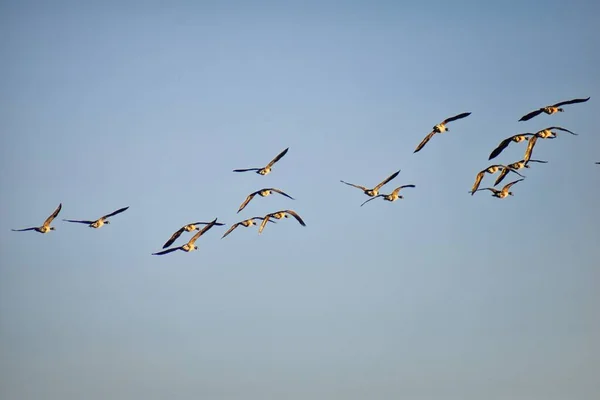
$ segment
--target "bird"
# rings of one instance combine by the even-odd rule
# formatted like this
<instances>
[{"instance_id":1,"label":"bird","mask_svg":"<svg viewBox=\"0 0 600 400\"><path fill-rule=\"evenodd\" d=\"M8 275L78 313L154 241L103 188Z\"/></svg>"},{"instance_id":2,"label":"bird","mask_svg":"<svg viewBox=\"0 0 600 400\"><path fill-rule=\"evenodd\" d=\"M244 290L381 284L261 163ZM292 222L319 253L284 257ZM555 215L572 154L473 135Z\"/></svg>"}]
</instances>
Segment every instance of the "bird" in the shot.
<instances>
[{"instance_id":1,"label":"bird","mask_svg":"<svg viewBox=\"0 0 600 400\"><path fill-rule=\"evenodd\" d=\"M485 174L485 173L494 174L498 171L502 171L501 173L509 174L508 172L512 171L519 175L519 176L524 177L514 169L509 166L499 164L495 164L497 165L492 165L481 171L476 175L475 181L471 190L471 196L477 190Z\"/></svg>"},{"instance_id":2,"label":"bird","mask_svg":"<svg viewBox=\"0 0 600 400\"><path fill-rule=\"evenodd\" d=\"M516 183L521 182L519 181L525 180L522 178L515 181L511 182L506 185L500 190L493 188L488 187L488 188L477 189L476 191L488 190L492 192L492 196L494 197L501 198L501 199L506 197L509 195L513 196L513 193L509 191L510 187Z\"/></svg>"},{"instance_id":3,"label":"bird","mask_svg":"<svg viewBox=\"0 0 600 400\"><path fill-rule=\"evenodd\" d=\"M162 255L170 253L175 251L180 250L187 252L199 249L195 244L198 238L204 234L216 224L217 218L216 218L209 223L200 230L185 244L181 246L172 248L162 251L156 253L152 253L152 255Z\"/></svg>"},{"instance_id":4,"label":"bird","mask_svg":"<svg viewBox=\"0 0 600 400\"><path fill-rule=\"evenodd\" d=\"M529 113L520 118L519 121L527 121L536 116L542 113L545 113L549 115L555 114L555 113L565 111L559 106L565 105L586 102L591 98L589 97L587 98L575 99L561 102L548 106L543 107Z\"/></svg>"},{"instance_id":5,"label":"bird","mask_svg":"<svg viewBox=\"0 0 600 400\"><path fill-rule=\"evenodd\" d=\"M557 137L557 133L552 130L557 130L567 132L573 135L579 135L567 129L561 127L555 126L553 127L549 127L536 132L536 135L542 139L555 138Z\"/></svg>"},{"instance_id":6,"label":"bird","mask_svg":"<svg viewBox=\"0 0 600 400\"><path fill-rule=\"evenodd\" d=\"M446 126L447 123L460 119L467 117L472 113L470 112L465 112L446 119L433 127L431 132L427 135L417 147L414 152L415 153L421 150L433 136L437 133L442 133L450 130Z\"/></svg>"},{"instance_id":7,"label":"bird","mask_svg":"<svg viewBox=\"0 0 600 400\"><path fill-rule=\"evenodd\" d=\"M306 226L306 225L302 218L293 210L282 210L276 212L265 215L259 228L258 233L261 234L266 225L267 222L272 218L278 219L287 218L291 215L299 222L301 226Z\"/></svg>"},{"instance_id":8,"label":"bird","mask_svg":"<svg viewBox=\"0 0 600 400\"><path fill-rule=\"evenodd\" d=\"M231 226L225 233L221 238L222 239L226 237L228 235L235 229L239 226L241 225L245 227L249 227L255 225L259 225L254 221L257 220L264 220L264 217L253 217L236 223ZM275 223L275 221L271 221L269 222Z\"/></svg>"},{"instance_id":9,"label":"bird","mask_svg":"<svg viewBox=\"0 0 600 400\"><path fill-rule=\"evenodd\" d=\"M101 227L106 224L111 224L107 219L108 218L123 212L127 210L130 207L128 206L119 209L109 214L105 215L94 221L90 220L74 220L64 219L62 220L68 222L77 223L88 224L89 227L97 229Z\"/></svg>"},{"instance_id":10,"label":"bird","mask_svg":"<svg viewBox=\"0 0 600 400\"><path fill-rule=\"evenodd\" d=\"M371 198L367 200L361 204L361 207L366 204L366 203L379 197L383 197L384 200L388 201L393 202L399 199L405 198L401 195L399 195L400 190L404 188L415 188L416 186L412 184L409 184L407 185L400 186L394 189L391 193L386 195L384 194L380 194Z\"/></svg>"},{"instance_id":11,"label":"bird","mask_svg":"<svg viewBox=\"0 0 600 400\"><path fill-rule=\"evenodd\" d=\"M256 173L263 176L269 174L271 171L271 169L275 163L281 159L288 151L290 147L288 147L280 153L271 161L264 167L260 168L237 169L233 170L233 172L239 172L256 171Z\"/></svg>"},{"instance_id":12,"label":"bird","mask_svg":"<svg viewBox=\"0 0 600 400\"><path fill-rule=\"evenodd\" d=\"M534 133L522 133L520 134L514 135L501 141L499 145L492 151L488 159L491 160L496 157L512 142L519 143L523 141L529 140L529 136L534 136Z\"/></svg>"},{"instance_id":13,"label":"bird","mask_svg":"<svg viewBox=\"0 0 600 400\"><path fill-rule=\"evenodd\" d=\"M244 209L247 205L257 194L261 196L261 197L265 197L269 195L273 192L279 193L280 194L293 200L295 199L292 197L280 190L275 188L263 188L248 195L246 199L244 201L240 206L237 212L238 213Z\"/></svg>"},{"instance_id":14,"label":"bird","mask_svg":"<svg viewBox=\"0 0 600 400\"><path fill-rule=\"evenodd\" d=\"M345 184L362 190L367 196L372 197L378 195L379 191L380 188L392 180L399 174L401 170L398 170L381 182L378 185L371 189L358 185L346 182L342 180L339 181Z\"/></svg>"},{"instance_id":15,"label":"bird","mask_svg":"<svg viewBox=\"0 0 600 400\"><path fill-rule=\"evenodd\" d=\"M529 168L531 167L527 164L530 162L545 163L547 163L547 161L528 159L530 160L524 160L524 159L511 164L506 165L511 169L504 169L499 175L494 184L494 186L495 186L502 182L502 181L511 170L518 174L516 170L524 168ZM519 174L521 177L522 175Z\"/></svg>"},{"instance_id":16,"label":"bird","mask_svg":"<svg viewBox=\"0 0 600 400\"><path fill-rule=\"evenodd\" d=\"M199 230L201 229L199 225L207 225L211 222L193 222L182 227L174 233L168 241L164 244L162 248L164 249L172 245L179 236L185 231L190 232L195 230ZM223 223L215 222L214 225L217 226L221 226L226 225Z\"/></svg>"},{"instance_id":17,"label":"bird","mask_svg":"<svg viewBox=\"0 0 600 400\"><path fill-rule=\"evenodd\" d=\"M61 210L62 208L62 203L60 203L53 213L48 217L40 227L33 227L22 229L10 229L13 231L28 231L33 230L40 233L44 234L52 230L55 230L55 227L50 226L51 222L55 219Z\"/></svg>"}]
</instances>

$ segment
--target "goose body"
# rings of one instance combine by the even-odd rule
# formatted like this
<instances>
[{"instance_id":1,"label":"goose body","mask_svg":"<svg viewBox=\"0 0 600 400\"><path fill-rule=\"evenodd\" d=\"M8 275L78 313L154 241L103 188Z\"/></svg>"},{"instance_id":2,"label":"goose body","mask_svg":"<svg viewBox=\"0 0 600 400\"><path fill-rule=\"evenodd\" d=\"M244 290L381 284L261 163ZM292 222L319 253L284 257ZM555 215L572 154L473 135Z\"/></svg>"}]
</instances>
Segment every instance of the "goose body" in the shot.
<instances>
[{"instance_id":1,"label":"goose body","mask_svg":"<svg viewBox=\"0 0 600 400\"><path fill-rule=\"evenodd\" d=\"M376 186L375 187L370 189L363 186L350 183L346 182L342 180L340 182L344 183L345 184L362 190L364 194L365 194L370 197L373 197L378 195L381 188L392 180L400 173L400 169L394 173L381 182Z\"/></svg>"},{"instance_id":2,"label":"goose body","mask_svg":"<svg viewBox=\"0 0 600 400\"><path fill-rule=\"evenodd\" d=\"M237 211L238 213L243 210L252 199L257 195L264 197L268 196L274 192L282 195L290 199L294 200L294 198L285 193L279 189L273 188L263 188L248 195Z\"/></svg>"},{"instance_id":3,"label":"goose body","mask_svg":"<svg viewBox=\"0 0 600 400\"><path fill-rule=\"evenodd\" d=\"M258 174L263 176L269 174L274 164L278 161L288 152L289 148L290 147L288 147L280 153L264 167L258 168L236 169L232 171L235 172L241 172L254 171Z\"/></svg>"},{"instance_id":4,"label":"goose body","mask_svg":"<svg viewBox=\"0 0 600 400\"><path fill-rule=\"evenodd\" d=\"M419 152L431 139L435 134L449 131L446 125L450 122L467 117L472 113L470 112L465 112L446 119L440 123L435 125L432 130L419 144L416 148L414 152L415 153Z\"/></svg>"},{"instance_id":5,"label":"goose body","mask_svg":"<svg viewBox=\"0 0 600 400\"><path fill-rule=\"evenodd\" d=\"M75 220L63 219L63 221L77 223L87 224L89 227L97 229L100 228L106 224L110 224L108 218L123 212L127 210L130 207L128 206L117 210L113 212L103 216L96 220Z\"/></svg>"},{"instance_id":6,"label":"goose body","mask_svg":"<svg viewBox=\"0 0 600 400\"><path fill-rule=\"evenodd\" d=\"M491 187L479 189L475 190L475 192L484 190L488 190L492 192L492 196L495 197L502 199L507 197L508 195L512 196L513 194L510 190L511 186L523 180L523 178L521 178L506 185L500 190Z\"/></svg>"},{"instance_id":7,"label":"goose body","mask_svg":"<svg viewBox=\"0 0 600 400\"><path fill-rule=\"evenodd\" d=\"M586 102L591 98L589 97L587 98L576 99L565 101L563 101L549 106L545 106L540 108L525 115L518 120L521 121L527 121L534 117L543 113L550 115L560 112L565 111L560 107L564 105L573 104Z\"/></svg>"},{"instance_id":8,"label":"goose body","mask_svg":"<svg viewBox=\"0 0 600 400\"><path fill-rule=\"evenodd\" d=\"M41 226L37 227L33 227L21 229L10 229L13 231L35 231L39 233L45 234L52 230L55 230L55 227L52 227L51 224L52 222L60 212L62 208L62 203L60 203L53 213L47 218Z\"/></svg>"},{"instance_id":9,"label":"goose body","mask_svg":"<svg viewBox=\"0 0 600 400\"><path fill-rule=\"evenodd\" d=\"M406 188L413 188L417 187L413 184L409 184L407 185L403 185L396 188L389 194L379 194L367 200L361 204L361 208L363 206L370 201L375 199L381 197L386 201L393 202L399 199L403 199L404 197L398 193L403 189Z\"/></svg>"},{"instance_id":10,"label":"goose body","mask_svg":"<svg viewBox=\"0 0 600 400\"><path fill-rule=\"evenodd\" d=\"M290 215L295 218L301 226L307 226L303 220L294 210L282 210L272 213L270 213L264 216L261 225L260 225L258 233L261 234L267 223L272 217L279 220L285 218L289 218Z\"/></svg>"}]
</instances>

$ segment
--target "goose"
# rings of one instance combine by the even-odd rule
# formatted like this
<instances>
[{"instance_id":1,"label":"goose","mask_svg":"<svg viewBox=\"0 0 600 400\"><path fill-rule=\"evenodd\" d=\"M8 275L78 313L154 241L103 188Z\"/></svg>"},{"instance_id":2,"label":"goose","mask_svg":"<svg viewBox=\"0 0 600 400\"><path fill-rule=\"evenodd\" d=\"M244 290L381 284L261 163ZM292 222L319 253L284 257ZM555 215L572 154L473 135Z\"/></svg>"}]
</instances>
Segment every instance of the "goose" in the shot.
<instances>
[{"instance_id":1,"label":"goose","mask_svg":"<svg viewBox=\"0 0 600 400\"><path fill-rule=\"evenodd\" d=\"M399 170L394 173L378 184L378 185L371 189L358 185L346 182L342 180L339 181L343 183L345 184L362 190L367 196L372 197L378 195L379 191L380 188L392 180L399 174L401 170Z\"/></svg>"},{"instance_id":2,"label":"goose","mask_svg":"<svg viewBox=\"0 0 600 400\"><path fill-rule=\"evenodd\" d=\"M516 171L516 169L509 166L499 164L495 164L497 165L492 165L481 171L477 175L475 181L471 190L471 196L478 189L481 182L485 174L485 173L494 174L498 171L502 171L501 174L508 174L508 172L512 171L518 175L522 177L524 176Z\"/></svg>"},{"instance_id":3,"label":"goose","mask_svg":"<svg viewBox=\"0 0 600 400\"><path fill-rule=\"evenodd\" d=\"M446 126L447 123L460 119L467 117L472 113L470 112L465 112L446 119L433 127L431 132L427 135L417 147L414 152L415 153L421 150L433 136L437 133L442 133L450 130Z\"/></svg>"},{"instance_id":4,"label":"goose","mask_svg":"<svg viewBox=\"0 0 600 400\"><path fill-rule=\"evenodd\" d=\"M192 222L194 223L187 224L182 227L174 233L168 241L164 244L162 248L164 249L172 245L179 237L184 231L190 232L195 230L199 230L201 229L199 225L207 225L211 222ZM214 222L214 226L221 226L226 225L223 223Z\"/></svg>"},{"instance_id":5,"label":"goose","mask_svg":"<svg viewBox=\"0 0 600 400\"><path fill-rule=\"evenodd\" d=\"M529 140L529 137L536 135L533 133L523 133L514 135L503 140L500 143L491 153L488 159L489 161L496 157L512 142L518 143Z\"/></svg>"},{"instance_id":6,"label":"goose","mask_svg":"<svg viewBox=\"0 0 600 400\"><path fill-rule=\"evenodd\" d=\"M231 226L225 233L222 237L221 239L225 238L228 235L235 229L239 226L249 227L255 225L259 225L254 221L257 220L263 220L264 223L264 217L253 217L236 223ZM275 221L271 221L269 222L275 223Z\"/></svg>"},{"instance_id":7,"label":"goose","mask_svg":"<svg viewBox=\"0 0 600 400\"><path fill-rule=\"evenodd\" d=\"M536 116L542 113L545 113L549 115L555 114L555 113L565 111L559 106L565 105L586 102L591 98L589 97L587 98L575 99L561 102L548 106L543 107L529 113L520 118L519 121L527 121Z\"/></svg>"},{"instance_id":8,"label":"goose","mask_svg":"<svg viewBox=\"0 0 600 400\"><path fill-rule=\"evenodd\" d=\"M399 199L405 198L401 195L399 195L400 190L404 188L415 188L416 186L412 184L407 184L409 185L405 185L395 188L390 194L384 195L386 194L380 194L371 198L367 200L361 204L361 207L370 201L376 199L374 198L383 197L383 200L393 202Z\"/></svg>"},{"instance_id":9,"label":"goose","mask_svg":"<svg viewBox=\"0 0 600 400\"><path fill-rule=\"evenodd\" d=\"M185 244L181 246L172 248L155 253L152 253L152 255L162 255L170 253L175 251L180 250L187 252L199 249L195 244L198 238L204 234L216 224L217 218L209 223L200 230Z\"/></svg>"},{"instance_id":10,"label":"goose","mask_svg":"<svg viewBox=\"0 0 600 400\"><path fill-rule=\"evenodd\" d=\"M239 172L256 171L256 173L263 176L269 174L271 171L271 169L275 163L281 159L288 151L290 147L288 147L280 153L264 167L260 168L237 169L233 170L233 172Z\"/></svg>"},{"instance_id":11,"label":"goose","mask_svg":"<svg viewBox=\"0 0 600 400\"><path fill-rule=\"evenodd\" d=\"M495 186L502 182L510 170L514 171L520 169L525 168L529 168L531 167L527 164L530 162L545 163L547 163L547 161L528 159L530 160L524 160L524 159L511 164L506 165L511 169L506 169L501 172L495 182L494 185ZM521 176L523 175L518 174Z\"/></svg>"},{"instance_id":12,"label":"goose","mask_svg":"<svg viewBox=\"0 0 600 400\"><path fill-rule=\"evenodd\" d=\"M298 221L301 226L306 226L305 222L302 219L294 210L283 210L265 215L261 224L258 231L260 235L265 227L267 222L272 218L278 219L289 218L290 215L294 217Z\"/></svg>"},{"instance_id":13,"label":"goose","mask_svg":"<svg viewBox=\"0 0 600 400\"><path fill-rule=\"evenodd\" d=\"M510 187L516 183L521 182L519 181L525 180L522 178L515 181L511 182L506 185L500 190L493 188L488 187L488 188L477 189L476 191L488 190L492 192L492 196L495 197L502 199L510 195L511 195L512 197L513 193L509 191Z\"/></svg>"},{"instance_id":14,"label":"goose","mask_svg":"<svg viewBox=\"0 0 600 400\"><path fill-rule=\"evenodd\" d=\"M40 233L44 234L52 230L55 230L55 227L50 226L51 222L54 220L61 210L62 206L61 202L58 207L56 209L44 222L41 227L33 227L22 229L10 229L13 231L28 231L33 230Z\"/></svg>"},{"instance_id":15,"label":"goose","mask_svg":"<svg viewBox=\"0 0 600 400\"><path fill-rule=\"evenodd\" d=\"M294 200L294 198L292 197L280 190L275 188L263 188L248 195L246 199L244 201L240 206L237 212L238 213L243 210L246 206L257 194L261 196L261 197L265 197L269 195L273 192L279 193L280 194L290 199Z\"/></svg>"},{"instance_id":16,"label":"goose","mask_svg":"<svg viewBox=\"0 0 600 400\"><path fill-rule=\"evenodd\" d=\"M543 139L555 138L557 137L557 133L552 130L557 130L570 133L570 134L575 135L579 135L567 129L561 127L555 126L553 127L549 127L544 129L537 132L536 133L537 136Z\"/></svg>"},{"instance_id":17,"label":"goose","mask_svg":"<svg viewBox=\"0 0 600 400\"><path fill-rule=\"evenodd\" d=\"M123 212L127 210L130 207L128 206L119 209L109 214L105 215L94 221L88 220L75 220L63 219L63 221L75 223L79 223L86 224L90 227L96 229L101 227L106 224L110 224L110 222L106 219Z\"/></svg>"}]
</instances>

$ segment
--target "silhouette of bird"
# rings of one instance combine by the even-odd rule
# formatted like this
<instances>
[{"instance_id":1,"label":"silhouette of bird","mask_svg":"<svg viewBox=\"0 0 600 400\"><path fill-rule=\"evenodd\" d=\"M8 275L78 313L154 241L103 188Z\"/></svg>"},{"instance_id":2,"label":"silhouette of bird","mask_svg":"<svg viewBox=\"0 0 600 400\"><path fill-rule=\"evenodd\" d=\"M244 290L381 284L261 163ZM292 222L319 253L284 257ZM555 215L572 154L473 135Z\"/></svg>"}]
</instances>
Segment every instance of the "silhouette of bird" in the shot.
<instances>
[{"instance_id":1,"label":"silhouette of bird","mask_svg":"<svg viewBox=\"0 0 600 400\"><path fill-rule=\"evenodd\" d=\"M63 219L63 221L75 223L79 223L86 224L90 227L96 229L101 227L105 224L110 224L110 222L106 219L123 212L129 208L129 206L122 208L117 210L109 214L103 216L96 220L75 220Z\"/></svg>"},{"instance_id":2,"label":"silhouette of bird","mask_svg":"<svg viewBox=\"0 0 600 400\"><path fill-rule=\"evenodd\" d=\"M256 171L256 173L263 176L269 174L271 171L271 169L275 163L281 159L288 151L290 147L288 147L280 153L264 167L260 168L237 169L233 170L233 172L239 172Z\"/></svg>"},{"instance_id":3,"label":"silhouette of bird","mask_svg":"<svg viewBox=\"0 0 600 400\"><path fill-rule=\"evenodd\" d=\"M170 253L179 250L187 252L190 252L199 248L194 244L200 236L201 236L214 226L218 218L216 218L200 230L185 244L181 246L172 248L162 251L156 253L152 253L152 255L162 255Z\"/></svg>"},{"instance_id":4,"label":"silhouette of bird","mask_svg":"<svg viewBox=\"0 0 600 400\"><path fill-rule=\"evenodd\" d=\"M400 170L399 170L394 173L378 184L378 185L371 189L358 185L346 182L342 180L339 181L345 184L362 190L366 195L371 197L375 196L379 193L379 189L386 184L395 178L400 172Z\"/></svg>"},{"instance_id":5,"label":"silhouette of bird","mask_svg":"<svg viewBox=\"0 0 600 400\"><path fill-rule=\"evenodd\" d=\"M495 164L497 165L492 165L480 171L476 176L475 181L471 190L472 196L477 189L478 189L481 182L483 178L486 173L493 174L501 170L503 174L505 170L507 175L511 171L522 177L524 177L514 169L509 166L499 164Z\"/></svg>"},{"instance_id":6,"label":"silhouette of bird","mask_svg":"<svg viewBox=\"0 0 600 400\"><path fill-rule=\"evenodd\" d=\"M56 209L44 222L41 227L33 227L22 229L10 229L13 231L28 231L33 230L40 233L44 234L52 230L55 230L55 227L50 226L51 222L54 220L61 210L62 206L61 202L58 207Z\"/></svg>"},{"instance_id":7,"label":"silhouette of bird","mask_svg":"<svg viewBox=\"0 0 600 400\"><path fill-rule=\"evenodd\" d=\"M405 196L399 195L400 190L404 188L415 188L416 186L412 184L407 184L409 185L404 185L396 188L389 194L380 194L373 197L367 200L361 204L361 207L370 201L383 196L383 200L393 202L399 199L403 199L404 197Z\"/></svg>"},{"instance_id":8,"label":"silhouette of bird","mask_svg":"<svg viewBox=\"0 0 600 400\"><path fill-rule=\"evenodd\" d=\"M263 188L248 195L246 199L244 201L240 206L237 212L238 213L244 209L247 205L257 194L261 196L261 197L265 197L269 195L273 192L278 193L290 199L294 200L294 198L292 197L280 190L275 188Z\"/></svg>"},{"instance_id":9,"label":"silhouette of bird","mask_svg":"<svg viewBox=\"0 0 600 400\"><path fill-rule=\"evenodd\" d=\"M506 185L500 190L493 188L489 187L487 188L477 189L476 191L488 190L492 192L492 196L494 197L501 198L501 199L514 194L510 191L509 191L511 186L523 180L523 178L521 178Z\"/></svg>"},{"instance_id":10,"label":"silhouette of bird","mask_svg":"<svg viewBox=\"0 0 600 400\"><path fill-rule=\"evenodd\" d=\"M222 237L221 239L225 238L227 236L240 225L245 227L249 227L258 224L254 221L257 220L264 220L264 217L253 217L236 223L231 226L225 233ZM275 223L275 221L271 221L269 222Z\"/></svg>"},{"instance_id":11,"label":"silhouette of bird","mask_svg":"<svg viewBox=\"0 0 600 400\"><path fill-rule=\"evenodd\" d=\"M294 217L298 222L301 226L306 226L306 225L302 218L293 210L283 210L265 215L259 228L258 233L261 234L267 223L271 218L280 219L285 218L289 218L290 215Z\"/></svg>"},{"instance_id":12,"label":"silhouette of bird","mask_svg":"<svg viewBox=\"0 0 600 400\"><path fill-rule=\"evenodd\" d=\"M190 232L195 230L199 230L201 229L199 225L207 225L211 222L192 222L194 223L187 224L182 227L174 233L168 241L163 245L163 249L171 246L184 231ZM214 226L221 226L226 225L223 223L214 222Z\"/></svg>"},{"instance_id":13,"label":"silhouette of bird","mask_svg":"<svg viewBox=\"0 0 600 400\"><path fill-rule=\"evenodd\" d=\"M436 133L442 133L450 130L445 126L450 122L470 116L471 112L465 112L446 119L433 127L431 132L425 137L417 147L414 152L415 153L420 151Z\"/></svg>"},{"instance_id":14,"label":"silhouette of bird","mask_svg":"<svg viewBox=\"0 0 600 400\"><path fill-rule=\"evenodd\" d=\"M542 163L547 163L547 161L528 159L530 160L524 160L524 159L517 162L510 164L506 165L509 167L513 170L516 170L524 168L529 168L531 167L527 164L531 162ZM494 184L494 186L495 186L502 182L503 180L511 170L505 169L500 174L496 180Z\"/></svg>"},{"instance_id":15,"label":"silhouette of bird","mask_svg":"<svg viewBox=\"0 0 600 400\"><path fill-rule=\"evenodd\" d=\"M542 113L545 113L549 115L555 114L555 113L564 111L560 106L571 104L586 102L591 98L589 97L587 98L575 99L561 102L548 106L542 107L525 115L518 120L521 121L527 121L536 116Z\"/></svg>"}]
</instances>

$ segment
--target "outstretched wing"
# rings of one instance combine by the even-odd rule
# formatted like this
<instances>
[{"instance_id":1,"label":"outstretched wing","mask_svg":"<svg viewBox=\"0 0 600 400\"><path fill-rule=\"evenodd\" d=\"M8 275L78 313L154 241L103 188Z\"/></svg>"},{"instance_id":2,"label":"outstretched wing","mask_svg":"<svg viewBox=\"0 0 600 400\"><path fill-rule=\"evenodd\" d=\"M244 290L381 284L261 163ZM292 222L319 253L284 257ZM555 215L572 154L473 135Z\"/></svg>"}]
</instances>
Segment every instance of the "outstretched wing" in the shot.
<instances>
[{"instance_id":1,"label":"outstretched wing","mask_svg":"<svg viewBox=\"0 0 600 400\"><path fill-rule=\"evenodd\" d=\"M507 175L511 169L507 168L504 168L499 175L496 180L494 184L494 186L497 186Z\"/></svg>"},{"instance_id":2,"label":"outstretched wing","mask_svg":"<svg viewBox=\"0 0 600 400\"><path fill-rule=\"evenodd\" d=\"M270 219L273 214L268 214L264 217L259 217L256 219L261 219L262 221L260 225L258 230L258 234L261 234L267 223L268 222L272 220ZM273 220L272 222L274 222Z\"/></svg>"},{"instance_id":3,"label":"outstretched wing","mask_svg":"<svg viewBox=\"0 0 600 400\"><path fill-rule=\"evenodd\" d=\"M557 103L552 106L555 107L559 107L563 105L574 104L578 103L587 102L590 98L589 96L588 98L574 99Z\"/></svg>"},{"instance_id":4,"label":"outstretched wing","mask_svg":"<svg viewBox=\"0 0 600 400\"><path fill-rule=\"evenodd\" d=\"M370 201L371 201L379 197L383 197L386 195L380 194L379 195L372 197L367 200L361 204L361 207Z\"/></svg>"},{"instance_id":5,"label":"outstretched wing","mask_svg":"<svg viewBox=\"0 0 600 400\"><path fill-rule=\"evenodd\" d=\"M473 195L474 193L478 188L486 172L486 170L482 170L484 171L480 171L477 175L474 183L471 190L471 194Z\"/></svg>"},{"instance_id":6,"label":"outstretched wing","mask_svg":"<svg viewBox=\"0 0 600 400\"><path fill-rule=\"evenodd\" d=\"M27 231L34 230L37 228L35 227L30 227L32 228L16 229L10 229L13 231L20 231L18 232Z\"/></svg>"},{"instance_id":7,"label":"outstretched wing","mask_svg":"<svg viewBox=\"0 0 600 400\"><path fill-rule=\"evenodd\" d=\"M63 219L63 221L75 223L89 224L88 225L93 223L96 221L80 220L75 220Z\"/></svg>"},{"instance_id":8,"label":"outstretched wing","mask_svg":"<svg viewBox=\"0 0 600 400\"><path fill-rule=\"evenodd\" d=\"M271 167L278 161L288 152L289 148L290 147L288 147L280 153L272 160L269 163L266 167L268 168Z\"/></svg>"},{"instance_id":9,"label":"outstretched wing","mask_svg":"<svg viewBox=\"0 0 600 400\"><path fill-rule=\"evenodd\" d=\"M523 121L527 121L543 112L543 108L540 108L527 114L523 116L519 119L519 122Z\"/></svg>"},{"instance_id":10,"label":"outstretched wing","mask_svg":"<svg viewBox=\"0 0 600 400\"><path fill-rule=\"evenodd\" d=\"M185 227L182 227L172 235L168 241L164 244L162 248L164 249L171 246L178 237L182 234L185 229Z\"/></svg>"},{"instance_id":11,"label":"outstretched wing","mask_svg":"<svg viewBox=\"0 0 600 400\"><path fill-rule=\"evenodd\" d=\"M446 120L443 121L443 124L446 124L453 121L464 118L470 115L472 113L470 112L465 112L446 119Z\"/></svg>"},{"instance_id":12,"label":"outstretched wing","mask_svg":"<svg viewBox=\"0 0 600 400\"><path fill-rule=\"evenodd\" d=\"M526 163L532 162L541 163L548 163L548 161L539 160L529 159L530 160L526 160Z\"/></svg>"},{"instance_id":13,"label":"outstretched wing","mask_svg":"<svg viewBox=\"0 0 600 400\"><path fill-rule=\"evenodd\" d=\"M240 225L240 222L233 224L225 233L222 237L221 239L226 237L227 236L235 229Z\"/></svg>"},{"instance_id":14,"label":"outstretched wing","mask_svg":"<svg viewBox=\"0 0 600 400\"><path fill-rule=\"evenodd\" d=\"M216 218L208 224L206 225L193 236L188 243L189 245L193 245L197 239L209 230L214 226L217 220L217 218Z\"/></svg>"},{"instance_id":15,"label":"outstretched wing","mask_svg":"<svg viewBox=\"0 0 600 400\"><path fill-rule=\"evenodd\" d=\"M385 179L385 180L381 182L376 186L375 186L374 190L378 190L383 186L392 180L396 177L397 177L401 170L399 170L397 171Z\"/></svg>"},{"instance_id":16,"label":"outstretched wing","mask_svg":"<svg viewBox=\"0 0 600 400\"><path fill-rule=\"evenodd\" d=\"M475 192L486 190L488 190L492 192L493 193L497 192L499 190L497 190L493 188L482 188L478 189L472 192L471 191L468 193L472 193L471 194Z\"/></svg>"},{"instance_id":17,"label":"outstretched wing","mask_svg":"<svg viewBox=\"0 0 600 400\"><path fill-rule=\"evenodd\" d=\"M364 191L368 190L367 189L366 187L350 183L346 182L342 180L339 181L347 185L360 189Z\"/></svg>"},{"instance_id":18,"label":"outstretched wing","mask_svg":"<svg viewBox=\"0 0 600 400\"><path fill-rule=\"evenodd\" d=\"M189 225L206 225L210 224L210 222L194 222ZM215 222L214 225L217 226L222 226L226 224L224 223L223 223Z\"/></svg>"},{"instance_id":19,"label":"outstretched wing","mask_svg":"<svg viewBox=\"0 0 600 400\"><path fill-rule=\"evenodd\" d=\"M428 142L436 133L435 131L432 131L425 137L417 147L413 153L416 153L420 151Z\"/></svg>"},{"instance_id":20,"label":"outstretched wing","mask_svg":"<svg viewBox=\"0 0 600 400\"><path fill-rule=\"evenodd\" d=\"M398 187L394 189L392 193L397 195L400 191L401 190L405 188L413 188L417 187L413 184L406 184L408 185L403 185Z\"/></svg>"},{"instance_id":21,"label":"outstretched wing","mask_svg":"<svg viewBox=\"0 0 600 400\"><path fill-rule=\"evenodd\" d=\"M546 130L551 130L549 131L556 130L567 132L573 135L579 135L567 129L561 127L555 126L553 127L546 128Z\"/></svg>"},{"instance_id":22,"label":"outstretched wing","mask_svg":"<svg viewBox=\"0 0 600 400\"><path fill-rule=\"evenodd\" d=\"M274 188L270 188L267 190L270 190L274 192L278 193L290 199L295 200L295 199L282 191L278 189Z\"/></svg>"},{"instance_id":23,"label":"outstretched wing","mask_svg":"<svg viewBox=\"0 0 600 400\"><path fill-rule=\"evenodd\" d=\"M293 216L302 226L306 226L305 222L302 219L294 210L285 210L285 212Z\"/></svg>"},{"instance_id":24,"label":"outstretched wing","mask_svg":"<svg viewBox=\"0 0 600 400\"><path fill-rule=\"evenodd\" d=\"M532 135L530 134L518 134L507 138L500 142L496 149L495 149L491 152L489 157L488 160L490 160L496 157L512 142L515 137L525 135Z\"/></svg>"},{"instance_id":25,"label":"outstretched wing","mask_svg":"<svg viewBox=\"0 0 600 400\"><path fill-rule=\"evenodd\" d=\"M241 172L254 171L258 171L262 168L250 168L246 169L236 169L232 171L234 172Z\"/></svg>"},{"instance_id":26,"label":"outstretched wing","mask_svg":"<svg viewBox=\"0 0 600 400\"><path fill-rule=\"evenodd\" d=\"M527 162L530 158L532 154L532 151L537 141L538 137L539 136L534 135L529 141L524 157L524 160Z\"/></svg>"},{"instance_id":27,"label":"outstretched wing","mask_svg":"<svg viewBox=\"0 0 600 400\"><path fill-rule=\"evenodd\" d=\"M119 209L109 214L103 216L102 219L105 219L123 212L127 210L130 207L128 206Z\"/></svg>"},{"instance_id":28,"label":"outstretched wing","mask_svg":"<svg viewBox=\"0 0 600 400\"><path fill-rule=\"evenodd\" d=\"M237 212L238 213L244 209L249 202L253 199L256 194L260 192L261 191L257 191L257 192L252 193L249 195L247 197L240 206Z\"/></svg>"},{"instance_id":29,"label":"outstretched wing","mask_svg":"<svg viewBox=\"0 0 600 400\"><path fill-rule=\"evenodd\" d=\"M156 253L152 253L152 255L162 255L170 253L181 249L181 247L177 247L173 248L161 251Z\"/></svg>"},{"instance_id":30,"label":"outstretched wing","mask_svg":"<svg viewBox=\"0 0 600 400\"><path fill-rule=\"evenodd\" d=\"M59 205L53 213L44 221L43 226L49 226L50 224L53 220L58 215L62 208L62 203L59 204Z\"/></svg>"},{"instance_id":31,"label":"outstretched wing","mask_svg":"<svg viewBox=\"0 0 600 400\"><path fill-rule=\"evenodd\" d=\"M504 191L509 190L511 186L525 179L522 178L511 182L504 186L502 190Z\"/></svg>"}]
</instances>

